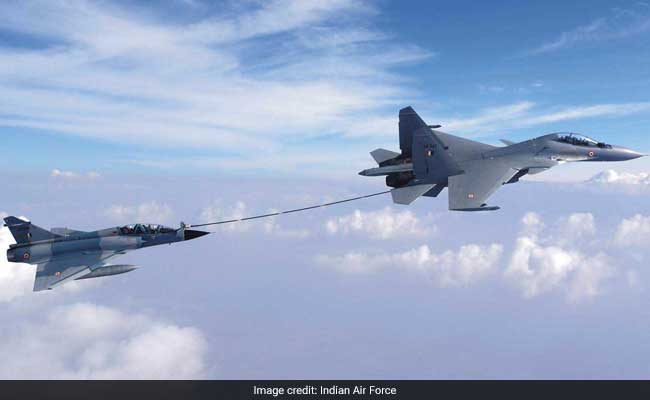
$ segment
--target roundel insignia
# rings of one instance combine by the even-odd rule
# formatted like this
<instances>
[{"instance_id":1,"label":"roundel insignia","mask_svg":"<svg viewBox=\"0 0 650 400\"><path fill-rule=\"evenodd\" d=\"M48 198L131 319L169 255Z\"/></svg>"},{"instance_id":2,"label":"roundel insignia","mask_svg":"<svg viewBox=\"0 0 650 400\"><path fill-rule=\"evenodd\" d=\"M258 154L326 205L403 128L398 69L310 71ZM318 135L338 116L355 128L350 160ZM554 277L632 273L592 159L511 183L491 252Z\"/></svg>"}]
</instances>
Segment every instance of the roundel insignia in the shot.
<instances>
[{"instance_id":1,"label":"roundel insignia","mask_svg":"<svg viewBox=\"0 0 650 400\"><path fill-rule=\"evenodd\" d=\"M24 261L25 260L29 260L30 259L30 255L29 253L25 253L23 256Z\"/></svg>"},{"instance_id":2,"label":"roundel insignia","mask_svg":"<svg viewBox=\"0 0 650 400\"><path fill-rule=\"evenodd\" d=\"M588 157L593 157L595 156L595 152L593 151L589 151L588 155L590 156Z\"/></svg>"},{"instance_id":3,"label":"roundel insignia","mask_svg":"<svg viewBox=\"0 0 650 400\"><path fill-rule=\"evenodd\" d=\"M468 196L469 199L473 199L475 198L475 194L473 193L469 193Z\"/></svg>"}]
</instances>

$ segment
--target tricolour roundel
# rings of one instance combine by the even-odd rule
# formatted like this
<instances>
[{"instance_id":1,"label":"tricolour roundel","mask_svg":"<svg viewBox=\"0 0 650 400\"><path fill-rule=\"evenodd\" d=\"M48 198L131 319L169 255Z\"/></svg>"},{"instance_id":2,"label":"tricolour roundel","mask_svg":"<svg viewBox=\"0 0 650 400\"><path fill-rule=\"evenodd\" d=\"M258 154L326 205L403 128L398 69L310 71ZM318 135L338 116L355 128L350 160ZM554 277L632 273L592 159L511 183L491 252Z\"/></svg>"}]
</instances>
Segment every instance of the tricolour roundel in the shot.
<instances>
[{"instance_id":1,"label":"tricolour roundel","mask_svg":"<svg viewBox=\"0 0 650 400\"><path fill-rule=\"evenodd\" d=\"M593 151L589 151L588 155L590 156L588 157L593 157L595 156L595 152Z\"/></svg>"},{"instance_id":2,"label":"tricolour roundel","mask_svg":"<svg viewBox=\"0 0 650 400\"><path fill-rule=\"evenodd\" d=\"M30 258L30 254L29 253L25 253L23 256L24 261L25 260L28 260Z\"/></svg>"}]
</instances>

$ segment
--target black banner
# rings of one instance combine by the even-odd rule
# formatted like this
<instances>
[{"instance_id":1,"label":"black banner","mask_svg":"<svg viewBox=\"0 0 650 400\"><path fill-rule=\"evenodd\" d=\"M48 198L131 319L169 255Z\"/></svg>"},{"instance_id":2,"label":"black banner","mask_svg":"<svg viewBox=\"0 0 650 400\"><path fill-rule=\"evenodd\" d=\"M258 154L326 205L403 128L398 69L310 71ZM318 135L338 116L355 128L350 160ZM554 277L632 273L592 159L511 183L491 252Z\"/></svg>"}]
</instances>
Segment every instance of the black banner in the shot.
<instances>
[{"instance_id":1,"label":"black banner","mask_svg":"<svg viewBox=\"0 0 650 400\"><path fill-rule=\"evenodd\" d=\"M343 381L55 381L0 381L1 399L18 399L95 400L150 399L155 400L178 399L188 400L195 399L256 399L263 400L286 399L370 399L377 400L400 399L477 399L493 398L502 399L551 399L571 397L580 398L647 398L650 393L650 383L633 381L623 382L598 382L546 381L542 382L510 381Z\"/></svg>"}]
</instances>

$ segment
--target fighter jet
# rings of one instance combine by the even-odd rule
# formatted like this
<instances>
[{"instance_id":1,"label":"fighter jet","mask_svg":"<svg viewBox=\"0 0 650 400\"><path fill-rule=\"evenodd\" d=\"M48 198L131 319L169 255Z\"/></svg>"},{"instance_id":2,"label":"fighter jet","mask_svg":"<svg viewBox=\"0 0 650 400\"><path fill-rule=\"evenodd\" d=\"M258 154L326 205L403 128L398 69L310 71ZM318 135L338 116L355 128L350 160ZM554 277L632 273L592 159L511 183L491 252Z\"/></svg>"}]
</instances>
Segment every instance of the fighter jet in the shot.
<instances>
[{"instance_id":1,"label":"fighter jet","mask_svg":"<svg viewBox=\"0 0 650 400\"><path fill-rule=\"evenodd\" d=\"M126 273L135 270L138 266L108 264L108 261L131 250L195 239L208 234L208 232L187 229L183 222L178 230L160 225L142 224L135 224L89 232L78 231L65 228L55 228L49 231L24 220L11 216L4 219L5 224L9 229L16 241L7 251L8 262L23 263L37 265L33 291L49 290L74 280L95 278Z\"/></svg>"},{"instance_id":2,"label":"fighter jet","mask_svg":"<svg viewBox=\"0 0 650 400\"><path fill-rule=\"evenodd\" d=\"M495 211L500 207L486 205L488 198L504 185L518 182L523 176L541 173L563 162L609 161L624 161L643 157L641 153L622 147L604 143L576 133L554 133L518 143L502 139L506 147L498 147L455 136L439 131L440 125L427 125L411 107L406 107L399 112L399 134L401 154L380 148L370 153L379 166L361 171L361 176L386 176L386 185L393 188L391 195L395 203L408 205L420 197L437 197L445 188L449 187L449 209L455 211Z\"/></svg>"}]
</instances>

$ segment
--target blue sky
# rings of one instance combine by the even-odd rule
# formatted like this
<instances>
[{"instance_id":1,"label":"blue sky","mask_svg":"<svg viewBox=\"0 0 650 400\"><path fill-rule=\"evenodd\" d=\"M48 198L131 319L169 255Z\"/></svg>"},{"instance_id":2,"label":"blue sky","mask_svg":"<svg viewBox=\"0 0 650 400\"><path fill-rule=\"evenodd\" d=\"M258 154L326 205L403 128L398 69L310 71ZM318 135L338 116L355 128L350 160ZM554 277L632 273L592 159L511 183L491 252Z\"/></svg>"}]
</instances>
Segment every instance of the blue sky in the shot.
<instances>
[{"instance_id":1,"label":"blue sky","mask_svg":"<svg viewBox=\"0 0 650 400\"><path fill-rule=\"evenodd\" d=\"M0 130L6 143L13 148L30 148L29 163L19 151L4 155L2 167L15 171L56 168L126 172L134 168L146 173L232 173L272 171L279 174L316 173L322 176L346 176L367 163L367 151L379 146L396 147L396 110L410 103L431 123L441 123L450 132L491 142L503 137L518 140L555 131L577 131L611 142L647 150L650 104L647 98L650 81L647 65L650 8L645 2L612 2L521 4L513 1L490 5L473 2L416 2L408 6L386 1L334 1L312 6L254 2L173 1L161 2L155 7L129 2L89 2L65 6L57 3L12 2L1 14L0 49L4 67L0 71L0 83L5 94L0 113Z\"/></svg>"},{"instance_id":2,"label":"blue sky","mask_svg":"<svg viewBox=\"0 0 650 400\"><path fill-rule=\"evenodd\" d=\"M137 221L178 226L178 222L205 222L315 204L384 190L383 180L358 177L357 172L372 165L368 152L378 147L397 149L397 111L412 104L430 124L441 123L448 132L496 144L500 138L519 140L555 131L575 131L650 153L650 68L650 7L644 2L437 2L412 3L364 0L205 2L198 0L171 0L159 3L10 1L0 9L0 128L4 149L0 162L0 215L21 215L46 228L58 226L89 230ZM497 192L489 203L503 207L495 213L454 213L447 210L446 195L400 208L386 196L301 214L223 227L201 240L130 253L119 260L142 268L121 276L76 282L48 293L31 293L35 267L0 260L1 378L257 379L344 378L390 379L481 378L648 378L648 332L650 209L650 167L647 158L619 164L568 164ZM0 252L13 241L7 229L0 229Z\"/></svg>"}]
</instances>

